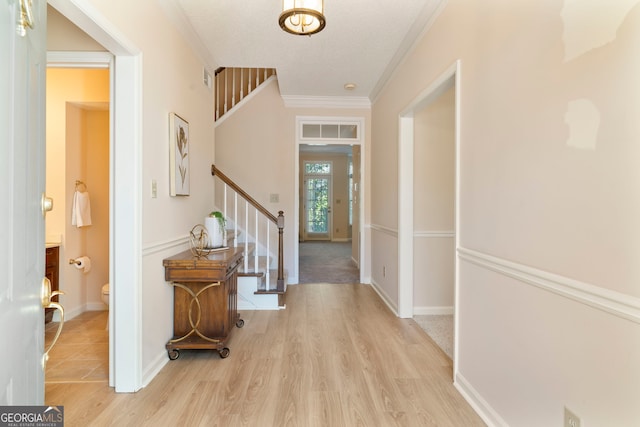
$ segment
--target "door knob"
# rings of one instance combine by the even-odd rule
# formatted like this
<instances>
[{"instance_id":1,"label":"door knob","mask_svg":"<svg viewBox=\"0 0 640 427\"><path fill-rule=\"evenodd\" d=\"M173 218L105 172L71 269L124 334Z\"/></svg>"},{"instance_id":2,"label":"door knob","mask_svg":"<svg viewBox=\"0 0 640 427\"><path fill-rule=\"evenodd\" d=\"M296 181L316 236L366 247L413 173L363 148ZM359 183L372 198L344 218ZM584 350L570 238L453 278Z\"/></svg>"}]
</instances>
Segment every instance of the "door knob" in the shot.
<instances>
[{"instance_id":1,"label":"door knob","mask_svg":"<svg viewBox=\"0 0 640 427\"><path fill-rule=\"evenodd\" d=\"M42 195L41 202L41 206L43 217L46 216L46 212L52 211L53 207L53 199L48 197L47 198L44 192Z\"/></svg>"}]
</instances>

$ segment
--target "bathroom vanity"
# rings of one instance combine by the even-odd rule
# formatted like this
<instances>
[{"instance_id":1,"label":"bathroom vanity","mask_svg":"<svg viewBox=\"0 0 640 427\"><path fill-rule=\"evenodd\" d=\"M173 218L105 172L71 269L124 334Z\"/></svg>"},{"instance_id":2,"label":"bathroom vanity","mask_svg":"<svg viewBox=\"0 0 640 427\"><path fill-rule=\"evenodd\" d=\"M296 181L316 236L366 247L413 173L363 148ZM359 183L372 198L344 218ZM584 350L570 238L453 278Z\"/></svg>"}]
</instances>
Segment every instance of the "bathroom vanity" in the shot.
<instances>
[{"instance_id":1,"label":"bathroom vanity","mask_svg":"<svg viewBox=\"0 0 640 427\"><path fill-rule=\"evenodd\" d=\"M222 358L229 357L230 349L225 345L234 326L240 328L245 324L237 310L237 270L243 258L243 248L229 248L224 250L216 251L199 259L189 250L163 260L165 271L165 279L174 287L174 306L173 337L166 345L169 358L173 361L179 357L181 349L210 349L217 350Z\"/></svg>"},{"instance_id":2,"label":"bathroom vanity","mask_svg":"<svg viewBox=\"0 0 640 427\"><path fill-rule=\"evenodd\" d=\"M59 245L47 244L45 250L46 251L45 258L45 277L48 278L51 284L51 291L59 291ZM51 308L45 308L45 323L51 322L55 309ZM52 301L58 302L58 296L51 297Z\"/></svg>"}]
</instances>

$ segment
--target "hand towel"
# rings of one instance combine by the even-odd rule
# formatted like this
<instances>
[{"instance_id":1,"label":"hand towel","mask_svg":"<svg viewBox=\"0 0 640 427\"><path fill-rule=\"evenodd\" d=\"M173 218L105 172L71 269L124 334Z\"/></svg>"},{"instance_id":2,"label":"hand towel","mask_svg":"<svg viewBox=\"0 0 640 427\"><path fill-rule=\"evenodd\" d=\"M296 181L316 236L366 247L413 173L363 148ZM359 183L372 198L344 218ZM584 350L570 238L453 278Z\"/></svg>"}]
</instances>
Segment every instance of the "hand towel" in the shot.
<instances>
[{"instance_id":1,"label":"hand towel","mask_svg":"<svg viewBox=\"0 0 640 427\"><path fill-rule=\"evenodd\" d=\"M89 193L85 192L75 191L73 200L72 213L72 225L79 227L87 226L91 225L91 214Z\"/></svg>"}]
</instances>

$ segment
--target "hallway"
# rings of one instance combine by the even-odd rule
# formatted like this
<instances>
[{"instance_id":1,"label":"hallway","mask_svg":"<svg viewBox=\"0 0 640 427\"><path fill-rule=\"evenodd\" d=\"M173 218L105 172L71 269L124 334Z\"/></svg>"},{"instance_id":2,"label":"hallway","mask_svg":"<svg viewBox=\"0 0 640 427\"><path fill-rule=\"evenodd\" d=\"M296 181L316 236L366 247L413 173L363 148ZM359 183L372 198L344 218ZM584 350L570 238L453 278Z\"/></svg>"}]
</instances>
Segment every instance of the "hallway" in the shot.
<instances>
[{"instance_id":1,"label":"hallway","mask_svg":"<svg viewBox=\"0 0 640 427\"><path fill-rule=\"evenodd\" d=\"M266 426L386 426L399 425L480 426L485 425L453 385L451 361L412 319L400 319L393 315L370 286L341 284L311 284L288 287L286 311L244 311L245 327L234 330L229 341L230 357L221 360L217 352L201 350L184 351L179 360L169 361L149 385L135 394L117 393L102 383L46 384L46 404L65 405L65 426L149 425Z\"/></svg>"},{"instance_id":2,"label":"hallway","mask_svg":"<svg viewBox=\"0 0 640 427\"><path fill-rule=\"evenodd\" d=\"M299 243L299 284L320 283L353 284L360 283L360 279L359 270L354 263L351 256L352 246L352 242L308 241Z\"/></svg>"}]
</instances>

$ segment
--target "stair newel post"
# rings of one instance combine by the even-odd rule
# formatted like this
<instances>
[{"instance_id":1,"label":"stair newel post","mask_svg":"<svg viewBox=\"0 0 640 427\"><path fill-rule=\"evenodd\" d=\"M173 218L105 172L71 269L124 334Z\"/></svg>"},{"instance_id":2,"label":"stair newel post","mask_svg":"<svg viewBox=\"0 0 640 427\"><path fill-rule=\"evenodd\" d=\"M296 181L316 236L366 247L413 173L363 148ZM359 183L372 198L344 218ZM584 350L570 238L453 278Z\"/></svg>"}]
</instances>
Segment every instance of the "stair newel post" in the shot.
<instances>
[{"instance_id":1,"label":"stair newel post","mask_svg":"<svg viewBox=\"0 0 640 427\"><path fill-rule=\"evenodd\" d=\"M283 240L284 218L284 212L279 210L277 219L278 235L278 268L277 285L280 290L284 289L284 285L283 250Z\"/></svg>"}]
</instances>

